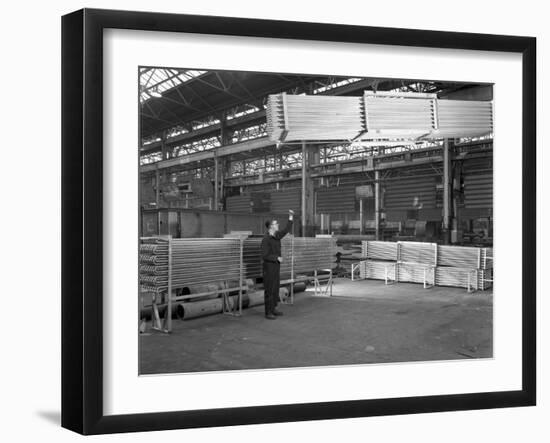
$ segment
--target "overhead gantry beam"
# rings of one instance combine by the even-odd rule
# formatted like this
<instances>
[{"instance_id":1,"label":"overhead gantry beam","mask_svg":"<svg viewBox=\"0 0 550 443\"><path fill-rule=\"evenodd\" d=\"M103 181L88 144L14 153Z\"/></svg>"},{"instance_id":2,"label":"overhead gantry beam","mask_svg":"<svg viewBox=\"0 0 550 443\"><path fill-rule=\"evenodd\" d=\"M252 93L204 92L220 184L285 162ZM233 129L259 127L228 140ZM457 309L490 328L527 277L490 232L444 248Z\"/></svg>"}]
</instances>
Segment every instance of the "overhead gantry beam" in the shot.
<instances>
[{"instance_id":1,"label":"overhead gantry beam","mask_svg":"<svg viewBox=\"0 0 550 443\"><path fill-rule=\"evenodd\" d=\"M268 137L261 137L259 138L250 140L200 152L190 154L141 166L140 171L141 173L152 172L158 169L164 169L188 164L205 160L213 159L216 157L222 157L232 155L243 152L264 148L270 146L274 146L274 142L268 139Z\"/></svg>"}]
</instances>

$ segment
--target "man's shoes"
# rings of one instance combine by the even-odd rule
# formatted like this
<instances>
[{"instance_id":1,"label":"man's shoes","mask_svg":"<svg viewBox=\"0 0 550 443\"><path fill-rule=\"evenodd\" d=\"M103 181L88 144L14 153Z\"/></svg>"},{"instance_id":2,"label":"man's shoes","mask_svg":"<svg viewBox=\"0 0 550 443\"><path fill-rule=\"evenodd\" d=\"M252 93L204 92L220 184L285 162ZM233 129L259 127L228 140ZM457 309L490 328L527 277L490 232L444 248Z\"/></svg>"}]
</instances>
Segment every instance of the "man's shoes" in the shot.
<instances>
[{"instance_id":1,"label":"man's shoes","mask_svg":"<svg viewBox=\"0 0 550 443\"><path fill-rule=\"evenodd\" d=\"M275 315L270 313L271 314L267 314L265 315L266 319L268 319L272 320L276 319L276 316Z\"/></svg>"},{"instance_id":2,"label":"man's shoes","mask_svg":"<svg viewBox=\"0 0 550 443\"><path fill-rule=\"evenodd\" d=\"M276 309L273 311L273 315L278 316L283 316L283 312L280 311Z\"/></svg>"}]
</instances>

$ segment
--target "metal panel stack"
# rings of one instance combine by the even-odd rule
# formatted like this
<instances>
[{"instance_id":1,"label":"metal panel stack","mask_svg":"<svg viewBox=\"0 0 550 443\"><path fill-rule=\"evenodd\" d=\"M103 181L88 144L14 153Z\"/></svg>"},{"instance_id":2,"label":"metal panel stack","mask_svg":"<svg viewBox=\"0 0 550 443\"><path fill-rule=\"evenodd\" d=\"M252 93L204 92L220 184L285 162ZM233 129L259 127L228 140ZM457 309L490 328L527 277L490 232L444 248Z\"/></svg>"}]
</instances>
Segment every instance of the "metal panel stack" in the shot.
<instances>
[{"instance_id":1,"label":"metal panel stack","mask_svg":"<svg viewBox=\"0 0 550 443\"><path fill-rule=\"evenodd\" d=\"M447 267L443 266L436 269L435 284L441 286L461 287L475 289L480 289L479 274L479 270L474 268L452 267Z\"/></svg>"},{"instance_id":2,"label":"metal panel stack","mask_svg":"<svg viewBox=\"0 0 550 443\"><path fill-rule=\"evenodd\" d=\"M226 199L226 207L227 211L231 212L248 213L252 212L252 204L251 195L247 194L242 195L228 196Z\"/></svg>"},{"instance_id":3,"label":"metal panel stack","mask_svg":"<svg viewBox=\"0 0 550 443\"><path fill-rule=\"evenodd\" d=\"M198 239L171 239L172 252L171 261L171 281L173 289L225 281L239 281L241 273L241 243L239 239L202 238ZM140 262L139 275L141 290L145 292L162 292L168 290L169 266L169 259L168 240L160 238L147 238L142 240L140 247Z\"/></svg>"},{"instance_id":4,"label":"metal panel stack","mask_svg":"<svg viewBox=\"0 0 550 443\"><path fill-rule=\"evenodd\" d=\"M493 174L467 174L464 178L464 202L466 208L492 208L493 204Z\"/></svg>"},{"instance_id":5,"label":"metal panel stack","mask_svg":"<svg viewBox=\"0 0 550 443\"><path fill-rule=\"evenodd\" d=\"M398 251L398 261L403 262L421 264L432 266L436 266L437 260L437 244L433 243L415 242L402 241L397 243L399 244Z\"/></svg>"},{"instance_id":6,"label":"metal panel stack","mask_svg":"<svg viewBox=\"0 0 550 443\"><path fill-rule=\"evenodd\" d=\"M403 282L419 283L432 285L435 284L435 267L427 264L407 262L399 262L397 265L397 273L398 273L396 281Z\"/></svg>"},{"instance_id":7,"label":"metal panel stack","mask_svg":"<svg viewBox=\"0 0 550 443\"><path fill-rule=\"evenodd\" d=\"M371 260L365 260L361 261L359 269L361 279L371 279L386 280L386 279L394 281L396 280L396 263L394 262Z\"/></svg>"},{"instance_id":8,"label":"metal panel stack","mask_svg":"<svg viewBox=\"0 0 550 443\"><path fill-rule=\"evenodd\" d=\"M280 266L280 275L283 280L292 278L296 274L292 272L293 262L293 245L295 238L291 235L286 235L281 241L281 253L283 261ZM310 271L314 269L310 269Z\"/></svg>"},{"instance_id":9,"label":"metal panel stack","mask_svg":"<svg viewBox=\"0 0 550 443\"><path fill-rule=\"evenodd\" d=\"M270 210L272 214L283 214L288 212L288 209L293 209L297 216L301 213L301 189L297 188L291 188L278 191L271 191L270 196L271 205ZM280 219L281 225L285 223Z\"/></svg>"},{"instance_id":10,"label":"metal panel stack","mask_svg":"<svg viewBox=\"0 0 550 443\"><path fill-rule=\"evenodd\" d=\"M433 285L435 281L434 269L437 261L437 244L433 243L411 242L399 242L398 250L397 281L406 282L420 283Z\"/></svg>"},{"instance_id":11,"label":"metal panel stack","mask_svg":"<svg viewBox=\"0 0 550 443\"><path fill-rule=\"evenodd\" d=\"M307 273L315 270L328 269L335 268L336 242L335 238L319 238L295 237L288 235L281 240L281 252L283 260L281 267L281 279L286 280L300 273ZM243 254L244 270L246 278L257 278L262 277L261 246L262 238L248 238L243 241Z\"/></svg>"},{"instance_id":12,"label":"metal panel stack","mask_svg":"<svg viewBox=\"0 0 550 443\"><path fill-rule=\"evenodd\" d=\"M335 238L321 238L299 237L295 237L288 240L293 242L292 248L293 252L294 269L294 274L309 272L313 270L323 270L335 268L336 242Z\"/></svg>"},{"instance_id":13,"label":"metal panel stack","mask_svg":"<svg viewBox=\"0 0 550 443\"><path fill-rule=\"evenodd\" d=\"M422 138L432 139L480 136L493 132L493 115L492 102L436 99L435 94L377 92L365 91L364 97L305 95L289 95L285 93L269 96L266 110L268 135L271 140L279 142L304 141L352 140L358 138L363 140L398 139L412 140Z\"/></svg>"},{"instance_id":14,"label":"metal panel stack","mask_svg":"<svg viewBox=\"0 0 550 443\"><path fill-rule=\"evenodd\" d=\"M269 96L266 110L267 124L267 131L271 140L276 141L327 140L349 140L354 138L364 131L363 106L363 101L361 97L343 97L307 95L288 95L284 93Z\"/></svg>"},{"instance_id":15,"label":"metal panel stack","mask_svg":"<svg viewBox=\"0 0 550 443\"><path fill-rule=\"evenodd\" d=\"M356 203L355 186L351 186L322 187L316 190L316 205L317 213L323 214L338 213L352 213L356 211Z\"/></svg>"},{"instance_id":16,"label":"metal panel stack","mask_svg":"<svg viewBox=\"0 0 550 443\"><path fill-rule=\"evenodd\" d=\"M257 237L255 238L248 238L243 241L243 262L244 268L245 278L250 279L262 277L261 249L260 249L262 238Z\"/></svg>"},{"instance_id":17,"label":"metal panel stack","mask_svg":"<svg viewBox=\"0 0 550 443\"><path fill-rule=\"evenodd\" d=\"M438 267L436 271L436 284L443 286L453 286L484 290L491 287L493 259L493 248L466 247L454 246L438 246Z\"/></svg>"},{"instance_id":18,"label":"metal panel stack","mask_svg":"<svg viewBox=\"0 0 550 443\"><path fill-rule=\"evenodd\" d=\"M473 137L483 135L493 131L493 111L492 102L461 100L437 100L438 129L434 132L434 136L440 138L450 138L457 137L457 133L461 137Z\"/></svg>"},{"instance_id":19,"label":"metal panel stack","mask_svg":"<svg viewBox=\"0 0 550 443\"><path fill-rule=\"evenodd\" d=\"M413 242L362 241L362 256L365 260L361 261L359 268L361 278L367 278L393 280L400 282L408 282L421 283L428 285L462 287L474 290L485 290L492 287L493 269L493 248L487 248L452 246L439 246L433 243ZM396 269L396 276L392 269Z\"/></svg>"},{"instance_id":20,"label":"metal panel stack","mask_svg":"<svg viewBox=\"0 0 550 443\"><path fill-rule=\"evenodd\" d=\"M365 92L365 96L366 124L369 137L377 136L381 138L416 138L428 134L437 127L435 107L435 95L428 96L424 94L398 94Z\"/></svg>"},{"instance_id":21,"label":"metal panel stack","mask_svg":"<svg viewBox=\"0 0 550 443\"><path fill-rule=\"evenodd\" d=\"M416 205L422 205L422 209L432 209L436 207L436 181L435 177L412 177L410 178L402 178L398 180L393 180L384 182L384 190L385 188L384 200L385 208L389 210L400 209L411 209Z\"/></svg>"},{"instance_id":22,"label":"metal panel stack","mask_svg":"<svg viewBox=\"0 0 550 443\"><path fill-rule=\"evenodd\" d=\"M481 261L480 259L481 264L480 268L485 270L494 268L493 267L493 249L492 247L489 247L485 248L481 248Z\"/></svg>"},{"instance_id":23,"label":"metal panel stack","mask_svg":"<svg viewBox=\"0 0 550 443\"><path fill-rule=\"evenodd\" d=\"M456 246L442 246L444 245L438 247L438 266L447 266L461 268L476 268L480 267L481 252L481 248L464 247Z\"/></svg>"},{"instance_id":24,"label":"metal panel stack","mask_svg":"<svg viewBox=\"0 0 550 443\"><path fill-rule=\"evenodd\" d=\"M370 260L386 260L397 261L398 257L398 242L372 241L362 241L362 256Z\"/></svg>"}]
</instances>

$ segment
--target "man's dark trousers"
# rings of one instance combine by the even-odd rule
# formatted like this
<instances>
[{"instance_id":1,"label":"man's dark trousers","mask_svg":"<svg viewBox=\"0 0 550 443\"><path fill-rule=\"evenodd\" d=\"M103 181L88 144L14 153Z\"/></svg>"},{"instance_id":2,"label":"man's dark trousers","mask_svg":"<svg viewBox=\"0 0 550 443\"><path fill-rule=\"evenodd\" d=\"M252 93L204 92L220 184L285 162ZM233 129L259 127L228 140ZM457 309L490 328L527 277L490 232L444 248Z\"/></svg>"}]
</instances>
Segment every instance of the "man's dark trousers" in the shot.
<instances>
[{"instance_id":1,"label":"man's dark trousers","mask_svg":"<svg viewBox=\"0 0 550 443\"><path fill-rule=\"evenodd\" d=\"M265 310L265 314L267 315L274 312L279 300L280 272L280 264L276 263L264 262L263 267L264 298Z\"/></svg>"}]
</instances>

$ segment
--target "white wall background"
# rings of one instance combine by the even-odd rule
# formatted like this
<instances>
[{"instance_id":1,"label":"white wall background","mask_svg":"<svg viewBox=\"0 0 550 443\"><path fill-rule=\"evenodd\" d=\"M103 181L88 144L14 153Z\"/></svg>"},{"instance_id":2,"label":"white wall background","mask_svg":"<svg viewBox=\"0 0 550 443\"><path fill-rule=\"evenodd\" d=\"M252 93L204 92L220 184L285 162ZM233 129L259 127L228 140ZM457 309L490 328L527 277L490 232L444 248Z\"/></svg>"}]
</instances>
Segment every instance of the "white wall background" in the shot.
<instances>
[{"instance_id":1,"label":"white wall background","mask_svg":"<svg viewBox=\"0 0 550 443\"><path fill-rule=\"evenodd\" d=\"M184 2L124 0L76 2L56 0L49 2L7 2L2 9L0 86L0 133L3 158L0 187L2 210L0 218L1 293L4 300L0 325L1 357L0 361L1 433L3 441L72 441L84 438L59 427L60 397L60 16L81 7L106 8L234 16L410 28L537 36L538 40L539 254L539 407L525 408L264 425L200 430L166 431L161 434L146 433L96 437L101 441L117 439L138 442L161 438L165 441L217 441L222 439L226 442L277 441L362 439L390 441L454 442L491 440L496 441L549 441L550 387L546 375L550 369L548 343L550 327L543 314L550 305L543 295L550 287L541 277L550 264L550 256L541 254L543 247L550 247L548 234L541 228L550 215L550 208L541 195L548 194L548 180L542 176L550 171L549 155L542 156L544 124L550 117L547 107L550 100L542 78L550 74L550 29L547 24L544 3L531 0L507 4L465 0L453 4L435 1L354 2L350 0L299 3L295 0L279 0L275 2L210 0L206 2ZM34 238L32 251L27 241Z\"/></svg>"}]
</instances>

